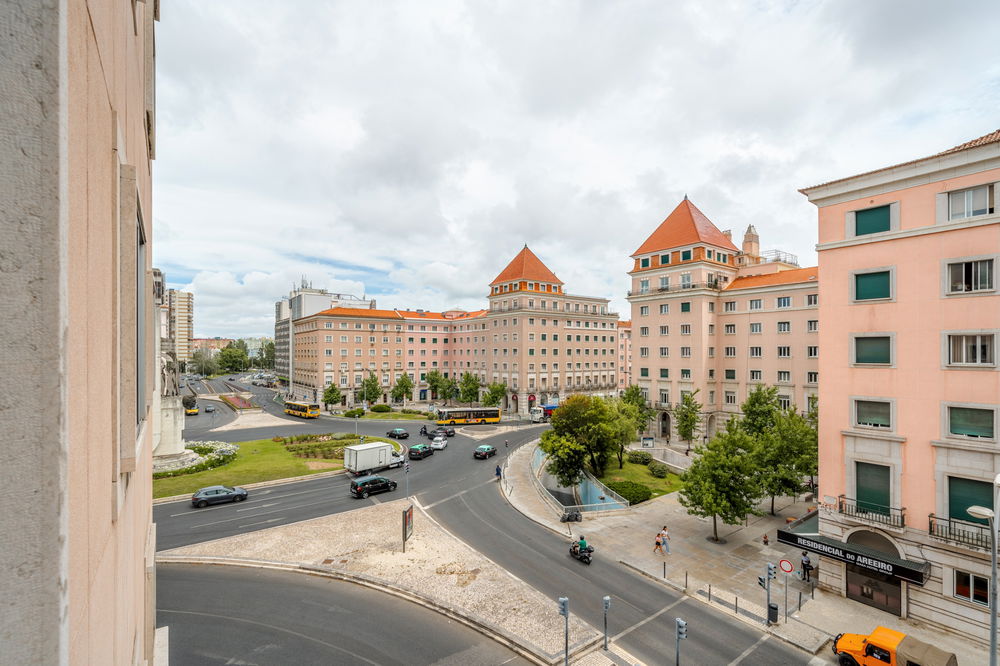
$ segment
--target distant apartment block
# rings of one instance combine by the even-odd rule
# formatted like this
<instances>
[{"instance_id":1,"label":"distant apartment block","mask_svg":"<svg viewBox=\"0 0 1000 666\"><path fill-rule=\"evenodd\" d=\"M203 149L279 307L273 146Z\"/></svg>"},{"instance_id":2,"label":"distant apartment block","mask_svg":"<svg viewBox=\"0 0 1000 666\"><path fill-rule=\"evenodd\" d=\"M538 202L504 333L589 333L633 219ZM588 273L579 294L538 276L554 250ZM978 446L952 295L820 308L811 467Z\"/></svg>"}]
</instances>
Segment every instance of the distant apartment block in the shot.
<instances>
[{"instance_id":1,"label":"distant apartment block","mask_svg":"<svg viewBox=\"0 0 1000 666\"><path fill-rule=\"evenodd\" d=\"M631 288L627 296L631 306L631 382L638 385L658 414L655 424L656 434L668 440L676 437L672 414L685 393L697 392L696 398L702 405L701 437L711 437L731 417L740 413L740 405L757 384L778 385L781 404L805 410L815 401L818 390L819 323L818 308L818 268L799 268L794 256L775 251L761 254L757 232L752 225L747 228L740 249L732 243L730 232L722 232L686 197L632 255Z\"/></svg>"},{"instance_id":2,"label":"distant apartment block","mask_svg":"<svg viewBox=\"0 0 1000 666\"><path fill-rule=\"evenodd\" d=\"M167 293L165 302L161 307L165 312L169 338L173 345L172 351L176 354L178 361L183 362L191 360L194 350L192 342L194 329L194 294L187 292L171 289Z\"/></svg>"},{"instance_id":3,"label":"distant apartment block","mask_svg":"<svg viewBox=\"0 0 1000 666\"><path fill-rule=\"evenodd\" d=\"M958 631L981 645L988 644L991 535L984 521L967 513L970 506L994 507L994 478L1000 470L1000 374L997 363L997 340L1000 335L1000 295L996 280L1000 257L1000 217L996 207L1000 186L1000 135L1000 130L935 155L801 190L818 207L819 261L823 279L820 295L820 481L823 502L811 543L820 545L820 585L852 600L944 630Z\"/></svg>"},{"instance_id":4,"label":"distant apartment block","mask_svg":"<svg viewBox=\"0 0 1000 666\"><path fill-rule=\"evenodd\" d=\"M411 400L436 400L425 381L427 373L435 369L445 376L457 378L469 371L484 385L503 382L508 389L502 405L506 411L526 413L532 405L556 401L572 393L614 395L617 391L617 314L609 311L607 299L565 293L562 282L525 246L489 285L488 308L477 311L378 310L337 307L294 319L295 343L295 396L318 400L326 385L335 384L345 393L344 405L355 404L354 391L368 374L374 372L383 386L382 401L388 401L390 388L401 374L408 374L416 385Z\"/></svg>"},{"instance_id":5,"label":"distant apartment block","mask_svg":"<svg viewBox=\"0 0 1000 666\"><path fill-rule=\"evenodd\" d=\"M620 392L625 390L629 386L633 384L631 373L631 321L620 321L617 327L619 332L618 341L618 388Z\"/></svg>"},{"instance_id":6,"label":"distant apartment block","mask_svg":"<svg viewBox=\"0 0 1000 666\"><path fill-rule=\"evenodd\" d=\"M215 338L191 338L192 355L195 352L200 351L206 354L210 357L214 357L218 352L234 342L234 340L226 338L217 337Z\"/></svg>"}]
</instances>

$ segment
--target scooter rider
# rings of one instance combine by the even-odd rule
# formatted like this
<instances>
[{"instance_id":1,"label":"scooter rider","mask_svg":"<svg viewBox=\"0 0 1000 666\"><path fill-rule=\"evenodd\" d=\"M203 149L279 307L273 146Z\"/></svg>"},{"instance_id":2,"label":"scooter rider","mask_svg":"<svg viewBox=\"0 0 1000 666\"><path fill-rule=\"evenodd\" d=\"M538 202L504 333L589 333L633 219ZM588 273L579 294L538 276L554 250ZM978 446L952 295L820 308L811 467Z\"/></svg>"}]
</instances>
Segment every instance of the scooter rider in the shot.
<instances>
[{"instance_id":1,"label":"scooter rider","mask_svg":"<svg viewBox=\"0 0 1000 666\"><path fill-rule=\"evenodd\" d=\"M581 533L579 541L575 544L578 553L586 552L588 545L585 538Z\"/></svg>"}]
</instances>

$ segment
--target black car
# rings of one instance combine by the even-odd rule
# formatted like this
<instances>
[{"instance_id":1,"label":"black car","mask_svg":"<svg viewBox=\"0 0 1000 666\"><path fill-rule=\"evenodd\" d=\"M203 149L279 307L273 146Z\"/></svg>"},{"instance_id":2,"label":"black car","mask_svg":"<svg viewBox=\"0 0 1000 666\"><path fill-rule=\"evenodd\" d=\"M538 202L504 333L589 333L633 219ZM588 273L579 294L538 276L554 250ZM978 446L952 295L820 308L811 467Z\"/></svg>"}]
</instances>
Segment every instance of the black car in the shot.
<instances>
[{"instance_id":1,"label":"black car","mask_svg":"<svg viewBox=\"0 0 1000 666\"><path fill-rule=\"evenodd\" d=\"M496 448L490 445L481 445L475 449L473 454L474 458L481 459L486 459L489 457L496 455L497 451Z\"/></svg>"},{"instance_id":2,"label":"black car","mask_svg":"<svg viewBox=\"0 0 1000 666\"><path fill-rule=\"evenodd\" d=\"M434 454L434 451L431 447L425 444L417 444L410 448L408 455L411 460L418 459L422 459Z\"/></svg>"},{"instance_id":3,"label":"black car","mask_svg":"<svg viewBox=\"0 0 1000 666\"><path fill-rule=\"evenodd\" d=\"M360 498L366 498L371 494L396 490L397 486L396 482L384 477L372 475L356 478L351 483L350 492L353 497Z\"/></svg>"},{"instance_id":4,"label":"black car","mask_svg":"<svg viewBox=\"0 0 1000 666\"><path fill-rule=\"evenodd\" d=\"M204 409L205 412L208 413L215 412L216 410L215 406L211 405L206 405Z\"/></svg>"},{"instance_id":5,"label":"black car","mask_svg":"<svg viewBox=\"0 0 1000 666\"><path fill-rule=\"evenodd\" d=\"M409 437L409 433L403 428L394 428L386 433L387 437L399 439L405 439Z\"/></svg>"},{"instance_id":6,"label":"black car","mask_svg":"<svg viewBox=\"0 0 1000 666\"><path fill-rule=\"evenodd\" d=\"M434 430L425 432L428 439L433 439L439 435L444 435L448 437L453 437L455 434L455 429L450 426L440 426Z\"/></svg>"},{"instance_id":7,"label":"black car","mask_svg":"<svg viewBox=\"0 0 1000 666\"><path fill-rule=\"evenodd\" d=\"M231 487L219 485L202 488L192 496L191 501L193 505L198 508L202 508L210 504L215 504L229 502L240 502L244 500L248 497L248 491L241 487Z\"/></svg>"}]
</instances>

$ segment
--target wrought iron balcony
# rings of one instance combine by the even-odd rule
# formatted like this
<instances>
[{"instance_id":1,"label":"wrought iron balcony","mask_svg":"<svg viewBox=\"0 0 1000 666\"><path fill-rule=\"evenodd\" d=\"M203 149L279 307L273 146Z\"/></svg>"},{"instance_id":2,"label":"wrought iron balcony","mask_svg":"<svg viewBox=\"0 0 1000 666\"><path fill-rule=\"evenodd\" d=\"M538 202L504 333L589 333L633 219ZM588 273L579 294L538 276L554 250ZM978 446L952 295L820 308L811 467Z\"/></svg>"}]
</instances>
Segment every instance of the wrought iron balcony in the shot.
<instances>
[{"instance_id":1,"label":"wrought iron balcony","mask_svg":"<svg viewBox=\"0 0 1000 666\"><path fill-rule=\"evenodd\" d=\"M933 512L929 517L929 531L931 536L952 542L986 550L990 550L991 546L989 529L988 525L974 523L962 520L936 516Z\"/></svg>"},{"instance_id":2,"label":"wrought iron balcony","mask_svg":"<svg viewBox=\"0 0 1000 666\"><path fill-rule=\"evenodd\" d=\"M838 512L842 514L861 521L896 528L901 528L905 526L905 508L900 508L880 505L865 501L861 501L841 495L838 499Z\"/></svg>"}]
</instances>

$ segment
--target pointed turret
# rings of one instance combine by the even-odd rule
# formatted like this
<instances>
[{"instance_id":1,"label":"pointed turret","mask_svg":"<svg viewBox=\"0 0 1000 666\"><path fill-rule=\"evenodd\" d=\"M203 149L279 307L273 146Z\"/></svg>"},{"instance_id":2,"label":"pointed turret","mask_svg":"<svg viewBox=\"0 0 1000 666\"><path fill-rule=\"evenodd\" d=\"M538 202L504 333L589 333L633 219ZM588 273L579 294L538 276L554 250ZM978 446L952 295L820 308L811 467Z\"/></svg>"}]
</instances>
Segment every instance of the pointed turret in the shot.
<instances>
[{"instance_id":1,"label":"pointed turret","mask_svg":"<svg viewBox=\"0 0 1000 666\"><path fill-rule=\"evenodd\" d=\"M743 254L757 259L760 255L760 246L759 237L753 225L749 224L744 234L742 245L742 250Z\"/></svg>"},{"instance_id":2,"label":"pointed turret","mask_svg":"<svg viewBox=\"0 0 1000 666\"><path fill-rule=\"evenodd\" d=\"M740 251L725 234L721 231L686 197L631 256L635 257L641 255L699 243L703 243L735 252Z\"/></svg>"},{"instance_id":3,"label":"pointed turret","mask_svg":"<svg viewBox=\"0 0 1000 666\"><path fill-rule=\"evenodd\" d=\"M557 285L563 284L559 279L525 244L523 248L490 284L491 287L502 283L518 282L522 280Z\"/></svg>"}]
</instances>

